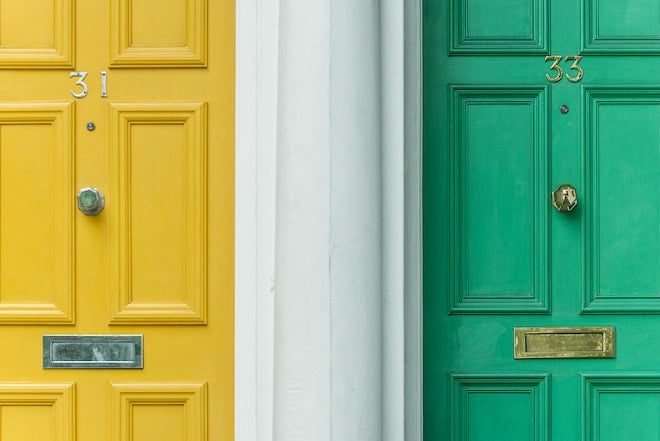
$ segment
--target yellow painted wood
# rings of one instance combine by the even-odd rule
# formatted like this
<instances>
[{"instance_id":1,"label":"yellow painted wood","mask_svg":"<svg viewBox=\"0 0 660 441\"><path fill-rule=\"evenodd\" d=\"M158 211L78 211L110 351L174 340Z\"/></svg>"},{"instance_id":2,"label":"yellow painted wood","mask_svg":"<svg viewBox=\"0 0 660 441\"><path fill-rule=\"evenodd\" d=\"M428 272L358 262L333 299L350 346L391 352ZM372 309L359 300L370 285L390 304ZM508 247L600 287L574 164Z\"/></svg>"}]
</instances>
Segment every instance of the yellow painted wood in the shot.
<instances>
[{"instance_id":1,"label":"yellow painted wood","mask_svg":"<svg viewBox=\"0 0 660 441\"><path fill-rule=\"evenodd\" d=\"M207 385L203 383L117 383L112 385L113 391L113 406L112 410L113 428L118 429L113 432L113 441L138 441L156 439L160 441L202 441L206 439L207 429L207 412L206 408L207 394Z\"/></svg>"},{"instance_id":2,"label":"yellow painted wood","mask_svg":"<svg viewBox=\"0 0 660 441\"><path fill-rule=\"evenodd\" d=\"M113 273L111 294L115 308L113 322L174 323L204 323L206 319L207 291L207 203L207 117L205 103L147 103L143 104L113 104L111 126L113 137L111 143L117 147L111 154L111 191L118 196L119 203L108 208L113 219L111 237L116 238L110 245ZM165 198L154 198L154 192L165 194Z\"/></svg>"},{"instance_id":3,"label":"yellow painted wood","mask_svg":"<svg viewBox=\"0 0 660 441\"><path fill-rule=\"evenodd\" d=\"M179 0L132 2L79 0L66 16L67 0L50 0L54 6L41 8L45 0L18 2L32 11L19 17L9 0L0 0L0 45L0 69L5 67L0 85L0 349L0 379L5 383L58 388L61 384L71 384L71 415L60 418L66 428L38 424L55 410L11 407L6 415L21 423L1 434L2 440L114 441L118 439L180 441L228 441L233 439L234 107L234 1ZM144 334L144 368L135 370L49 369L42 368L42 336L46 334ZM66 47L66 35L72 36L69 67L54 68L36 45L31 23L47 22L57 31L56 15L70 17L67 30L55 34L53 48ZM105 208L97 216L84 216L76 207L76 191L85 186L97 187L105 196ZM81 91L70 71L87 71L88 96L78 100L70 93ZM117 412L117 387L125 400L136 400L132 414ZM117 47L115 38L128 31L137 46ZM8 11L22 24L1 30ZM107 72L107 98L101 97L101 71ZM137 5L124 11L124 20L117 16L117 6ZM3 38L8 31L15 47L6 49ZM194 384L197 392L186 391Z\"/></svg>"},{"instance_id":4,"label":"yellow painted wood","mask_svg":"<svg viewBox=\"0 0 660 441\"><path fill-rule=\"evenodd\" d=\"M207 0L142 0L136 3L129 0L112 0L111 47L112 51L111 62L113 66L135 67L156 66L181 67L206 65L207 37Z\"/></svg>"},{"instance_id":5,"label":"yellow painted wood","mask_svg":"<svg viewBox=\"0 0 660 441\"><path fill-rule=\"evenodd\" d=\"M9 383L0 383L0 439L7 441L35 440L44 441L66 441L74 439L75 413L75 387L74 383L31 384Z\"/></svg>"},{"instance_id":6,"label":"yellow painted wood","mask_svg":"<svg viewBox=\"0 0 660 441\"><path fill-rule=\"evenodd\" d=\"M20 1L2 0L0 4L0 69L17 67L41 69L46 68L72 68L74 63L74 47L75 29L73 25L74 21L74 0L40 0Z\"/></svg>"}]
</instances>

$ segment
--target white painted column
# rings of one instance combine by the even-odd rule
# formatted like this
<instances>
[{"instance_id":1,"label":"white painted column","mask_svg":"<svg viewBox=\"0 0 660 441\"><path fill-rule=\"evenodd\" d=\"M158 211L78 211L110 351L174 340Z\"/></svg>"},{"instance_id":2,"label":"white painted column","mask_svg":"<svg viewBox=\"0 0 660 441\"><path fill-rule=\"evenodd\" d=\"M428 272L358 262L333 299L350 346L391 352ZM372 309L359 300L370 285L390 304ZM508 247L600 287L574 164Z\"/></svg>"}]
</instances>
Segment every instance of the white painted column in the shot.
<instances>
[{"instance_id":1,"label":"white painted column","mask_svg":"<svg viewBox=\"0 0 660 441\"><path fill-rule=\"evenodd\" d=\"M241 0L237 2L236 177L236 441L421 440L421 261L420 44L421 26L419 0L373 0L367 3L343 0Z\"/></svg>"},{"instance_id":2,"label":"white painted column","mask_svg":"<svg viewBox=\"0 0 660 441\"><path fill-rule=\"evenodd\" d=\"M382 350L381 153L379 3L348 0L280 0L276 216L275 250L273 439L279 441L382 440Z\"/></svg>"}]
</instances>

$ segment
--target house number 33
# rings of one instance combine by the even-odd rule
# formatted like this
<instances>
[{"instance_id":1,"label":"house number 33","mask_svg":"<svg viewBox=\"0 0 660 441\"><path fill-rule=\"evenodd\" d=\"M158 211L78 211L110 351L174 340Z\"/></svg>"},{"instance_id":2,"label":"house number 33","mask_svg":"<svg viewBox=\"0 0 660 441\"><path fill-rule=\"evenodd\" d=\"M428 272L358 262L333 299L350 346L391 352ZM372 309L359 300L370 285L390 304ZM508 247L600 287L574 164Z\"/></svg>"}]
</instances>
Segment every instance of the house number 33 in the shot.
<instances>
[{"instance_id":1,"label":"house number 33","mask_svg":"<svg viewBox=\"0 0 660 441\"><path fill-rule=\"evenodd\" d=\"M562 68L559 64L562 60L563 56L559 55L549 55L545 57L545 61L553 61L553 64L549 67L556 72L556 76L551 76L550 74L546 73L547 80L553 83L559 82L564 76L564 72ZM578 74L576 76L572 76L567 73L565 78L569 81L575 83L580 81L583 77L584 72L583 71L579 64L583 56L571 55L564 58L565 61L573 61L569 69L575 70Z\"/></svg>"},{"instance_id":2,"label":"house number 33","mask_svg":"<svg viewBox=\"0 0 660 441\"><path fill-rule=\"evenodd\" d=\"M76 90L71 90L70 92L72 96L78 99L81 99L87 96L89 90L86 81L85 82L88 72L80 71L75 71L70 73L69 78L77 78L75 85L80 89ZM107 97L107 74L105 71L101 71L101 97Z\"/></svg>"}]
</instances>

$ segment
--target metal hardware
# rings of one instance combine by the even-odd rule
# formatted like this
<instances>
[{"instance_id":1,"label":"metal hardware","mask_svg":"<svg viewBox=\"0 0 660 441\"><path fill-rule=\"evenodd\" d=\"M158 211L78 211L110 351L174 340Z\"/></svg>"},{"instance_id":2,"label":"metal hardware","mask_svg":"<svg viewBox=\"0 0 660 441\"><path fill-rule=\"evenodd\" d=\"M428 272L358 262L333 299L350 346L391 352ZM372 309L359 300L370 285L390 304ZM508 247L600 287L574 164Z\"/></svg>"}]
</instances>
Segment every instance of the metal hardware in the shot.
<instances>
[{"instance_id":1,"label":"metal hardware","mask_svg":"<svg viewBox=\"0 0 660 441\"><path fill-rule=\"evenodd\" d=\"M88 86L85 82L85 79L89 72L79 72L73 71L75 72L70 72L70 78L78 77L78 78L75 84L81 87L81 91L79 92L70 91L73 97L80 99L84 98L88 93Z\"/></svg>"},{"instance_id":2,"label":"metal hardware","mask_svg":"<svg viewBox=\"0 0 660 441\"><path fill-rule=\"evenodd\" d=\"M43 335L43 368L104 369L143 369L143 335Z\"/></svg>"},{"instance_id":3,"label":"metal hardware","mask_svg":"<svg viewBox=\"0 0 660 441\"><path fill-rule=\"evenodd\" d=\"M545 61L553 60L553 64L551 65L550 69L554 70L558 73L555 77L551 77L550 75L546 73L546 79L550 82L555 83L560 81L563 77L563 71L559 64L562 59L562 55L555 56L549 55L545 57Z\"/></svg>"},{"instance_id":4,"label":"metal hardware","mask_svg":"<svg viewBox=\"0 0 660 441\"><path fill-rule=\"evenodd\" d=\"M583 56L576 55L572 55L564 57L561 55L549 55L545 57L545 61L554 61L550 68L550 69L555 71L556 75L553 77L546 73L546 78L549 82L556 83L562 80L564 76L564 72L562 68L559 64L562 60L562 58L566 61L573 61L569 69L575 70L578 74L574 77L566 74L566 79L571 82L576 83L580 81L584 76L584 72L581 66L578 66Z\"/></svg>"},{"instance_id":5,"label":"metal hardware","mask_svg":"<svg viewBox=\"0 0 660 441\"><path fill-rule=\"evenodd\" d=\"M77 197L77 205L81 212L86 215L97 215L104 207L104 196L98 189L90 187L85 187L79 190Z\"/></svg>"},{"instance_id":6,"label":"metal hardware","mask_svg":"<svg viewBox=\"0 0 660 441\"><path fill-rule=\"evenodd\" d=\"M563 114L567 114L569 111L569 107L566 105L561 105L560 108L560 112Z\"/></svg>"},{"instance_id":7,"label":"metal hardware","mask_svg":"<svg viewBox=\"0 0 660 441\"><path fill-rule=\"evenodd\" d=\"M106 71L102 71L100 72L101 76L101 97L105 99L108 95L107 94L107 73Z\"/></svg>"},{"instance_id":8,"label":"metal hardware","mask_svg":"<svg viewBox=\"0 0 660 441\"><path fill-rule=\"evenodd\" d=\"M95 124L93 122L89 122L86 127L87 127L88 132L89 131L94 131L95 129Z\"/></svg>"},{"instance_id":9,"label":"metal hardware","mask_svg":"<svg viewBox=\"0 0 660 441\"><path fill-rule=\"evenodd\" d=\"M72 78L78 77L77 78L75 85L80 87L79 93L71 89L70 92L74 98L81 99L86 97L89 91L89 88L85 80L89 73L85 71L74 71L70 73L69 77ZM101 98L107 98L107 71L100 71L101 79Z\"/></svg>"},{"instance_id":10,"label":"metal hardware","mask_svg":"<svg viewBox=\"0 0 660 441\"><path fill-rule=\"evenodd\" d=\"M579 65L580 60L581 62L582 56L566 56L565 61L574 60L574 61L570 67L570 69L576 70L578 74L575 78L567 74L566 77L568 81L575 83L579 82L583 77L584 74L583 69Z\"/></svg>"},{"instance_id":11,"label":"metal hardware","mask_svg":"<svg viewBox=\"0 0 660 441\"><path fill-rule=\"evenodd\" d=\"M516 327L514 331L514 358L518 359L539 358L615 358L615 327Z\"/></svg>"},{"instance_id":12,"label":"metal hardware","mask_svg":"<svg viewBox=\"0 0 660 441\"><path fill-rule=\"evenodd\" d=\"M555 189L551 194L551 200L552 204L558 211L563 212L568 212L573 210L577 206L578 202L576 190L574 187L568 184L562 184Z\"/></svg>"}]
</instances>

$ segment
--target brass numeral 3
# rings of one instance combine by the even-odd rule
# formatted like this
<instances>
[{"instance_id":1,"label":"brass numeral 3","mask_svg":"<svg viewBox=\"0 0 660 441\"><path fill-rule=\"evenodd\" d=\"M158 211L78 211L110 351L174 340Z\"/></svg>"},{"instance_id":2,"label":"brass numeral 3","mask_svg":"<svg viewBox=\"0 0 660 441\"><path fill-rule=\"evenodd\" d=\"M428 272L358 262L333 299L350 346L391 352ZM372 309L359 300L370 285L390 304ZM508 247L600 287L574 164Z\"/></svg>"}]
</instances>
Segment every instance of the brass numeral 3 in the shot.
<instances>
[{"instance_id":1,"label":"brass numeral 3","mask_svg":"<svg viewBox=\"0 0 660 441\"><path fill-rule=\"evenodd\" d=\"M563 57L565 61L574 61L569 68L576 71L578 75L574 76L566 74L566 79L571 82L576 83L582 79L584 75L583 69L579 66L582 56L574 55L564 57L561 55L549 55L545 57L545 61L554 61L549 68L557 73L554 77L547 73L545 74L547 81L554 83L559 82L564 76L564 72L562 68L559 64L562 61Z\"/></svg>"},{"instance_id":2,"label":"brass numeral 3","mask_svg":"<svg viewBox=\"0 0 660 441\"><path fill-rule=\"evenodd\" d=\"M567 74L566 77L568 81L576 83L580 81L583 77L584 72L583 71L579 64L583 56L566 56L565 61L573 60L573 64L569 68L577 71L577 76L573 77Z\"/></svg>"}]
</instances>

